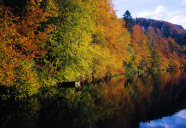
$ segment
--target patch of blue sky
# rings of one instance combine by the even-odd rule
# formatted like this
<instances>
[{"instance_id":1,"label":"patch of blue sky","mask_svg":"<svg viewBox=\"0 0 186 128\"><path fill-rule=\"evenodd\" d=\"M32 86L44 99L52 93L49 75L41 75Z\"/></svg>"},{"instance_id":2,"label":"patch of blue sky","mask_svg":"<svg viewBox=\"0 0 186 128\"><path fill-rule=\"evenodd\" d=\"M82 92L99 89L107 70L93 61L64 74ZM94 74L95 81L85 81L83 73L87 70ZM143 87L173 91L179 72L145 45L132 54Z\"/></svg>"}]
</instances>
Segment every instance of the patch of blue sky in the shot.
<instances>
[{"instance_id":1,"label":"patch of blue sky","mask_svg":"<svg viewBox=\"0 0 186 128\"><path fill-rule=\"evenodd\" d=\"M186 128L186 109L184 110L183 110L179 112L174 115L169 117L165 117L161 119L155 120L148 122L144 123L140 123L140 128Z\"/></svg>"},{"instance_id":2,"label":"patch of blue sky","mask_svg":"<svg viewBox=\"0 0 186 128\"><path fill-rule=\"evenodd\" d=\"M126 10L129 10L134 18L138 17L142 17L152 19L162 20L170 22L175 24L182 25L185 29L186 27L186 0L113 0L114 8L117 12L117 16L120 18L122 17Z\"/></svg>"}]
</instances>

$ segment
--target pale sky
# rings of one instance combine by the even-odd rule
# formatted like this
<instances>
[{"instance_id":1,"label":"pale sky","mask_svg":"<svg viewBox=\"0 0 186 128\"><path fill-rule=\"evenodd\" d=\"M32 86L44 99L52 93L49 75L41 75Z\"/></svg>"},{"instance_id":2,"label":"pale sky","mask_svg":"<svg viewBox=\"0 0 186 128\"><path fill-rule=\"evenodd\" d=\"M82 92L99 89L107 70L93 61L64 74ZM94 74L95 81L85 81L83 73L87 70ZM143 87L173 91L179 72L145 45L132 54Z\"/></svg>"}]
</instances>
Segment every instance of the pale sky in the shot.
<instances>
[{"instance_id":1,"label":"pale sky","mask_svg":"<svg viewBox=\"0 0 186 128\"><path fill-rule=\"evenodd\" d=\"M116 10L116 13L120 19L122 17L126 10L128 10L130 11L133 18L140 17L167 21L172 23L182 25L186 30L186 0L112 0L114 5L114 9Z\"/></svg>"},{"instance_id":2,"label":"pale sky","mask_svg":"<svg viewBox=\"0 0 186 128\"><path fill-rule=\"evenodd\" d=\"M184 110L183 110L179 112L172 116L165 117L157 120L155 120L148 122L144 123L140 123L140 128L186 128L186 109Z\"/></svg>"}]
</instances>

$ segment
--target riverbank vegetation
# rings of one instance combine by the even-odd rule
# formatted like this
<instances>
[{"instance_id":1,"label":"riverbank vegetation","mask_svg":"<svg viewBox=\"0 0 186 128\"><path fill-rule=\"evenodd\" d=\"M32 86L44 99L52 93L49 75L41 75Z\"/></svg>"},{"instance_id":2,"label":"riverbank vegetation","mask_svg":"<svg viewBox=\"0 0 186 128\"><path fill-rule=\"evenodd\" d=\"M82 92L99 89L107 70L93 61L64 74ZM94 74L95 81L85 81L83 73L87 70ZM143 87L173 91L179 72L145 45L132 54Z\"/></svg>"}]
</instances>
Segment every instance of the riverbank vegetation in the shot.
<instances>
[{"instance_id":1,"label":"riverbank vegetation","mask_svg":"<svg viewBox=\"0 0 186 128\"><path fill-rule=\"evenodd\" d=\"M136 72L137 71L150 71L163 69L184 67L186 63L185 57L186 47L183 43L180 45L176 37L172 36L164 36L164 33L156 27L148 26L145 29L141 23L137 24L137 20L132 19L131 13L127 10L122 20L117 17L113 8L112 1L108 0L24 0L20 1L0 0L0 57L0 84L1 88L8 88L7 92L14 96L21 95L21 97L28 97L34 94L40 88L54 86L61 82L78 80L82 81L103 78L110 75ZM184 33L176 28L177 32Z\"/></svg>"}]
</instances>

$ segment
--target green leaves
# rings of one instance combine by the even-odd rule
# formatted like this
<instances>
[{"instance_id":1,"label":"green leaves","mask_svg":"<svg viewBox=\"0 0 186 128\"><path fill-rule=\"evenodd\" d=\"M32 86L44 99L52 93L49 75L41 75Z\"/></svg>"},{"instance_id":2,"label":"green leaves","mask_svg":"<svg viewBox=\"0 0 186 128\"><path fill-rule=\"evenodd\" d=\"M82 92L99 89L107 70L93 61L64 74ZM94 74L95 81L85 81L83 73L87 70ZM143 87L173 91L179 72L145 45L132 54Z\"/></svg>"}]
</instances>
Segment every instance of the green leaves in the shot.
<instances>
[{"instance_id":1,"label":"green leaves","mask_svg":"<svg viewBox=\"0 0 186 128\"><path fill-rule=\"evenodd\" d=\"M91 36L93 31L94 31L94 24L91 19L91 15L89 15L89 11L85 6L85 2L73 0L74 1L66 1L62 0L64 1L57 1L56 5L58 9L58 17L54 23L56 27L55 33L50 37L51 45L48 46L50 50L51 51L47 53L46 59L49 63L48 64L55 68L56 69L55 76L59 81L71 81L77 79L81 77L90 76L92 72L92 66L91 68L92 63L94 47L91 46L91 42L92 40Z\"/></svg>"}]
</instances>

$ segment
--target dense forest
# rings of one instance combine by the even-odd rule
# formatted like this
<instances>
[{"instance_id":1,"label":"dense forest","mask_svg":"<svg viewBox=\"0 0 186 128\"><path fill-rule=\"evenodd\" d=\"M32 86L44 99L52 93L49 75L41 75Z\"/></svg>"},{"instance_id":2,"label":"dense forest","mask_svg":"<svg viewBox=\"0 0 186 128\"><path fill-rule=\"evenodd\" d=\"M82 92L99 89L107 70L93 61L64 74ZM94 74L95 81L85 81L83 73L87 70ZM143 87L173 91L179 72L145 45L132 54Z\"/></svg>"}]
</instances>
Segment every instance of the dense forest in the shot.
<instances>
[{"instance_id":1,"label":"dense forest","mask_svg":"<svg viewBox=\"0 0 186 128\"><path fill-rule=\"evenodd\" d=\"M39 88L43 87L54 86L61 82L78 80L83 81L91 81L95 79L101 79L112 75L125 73L130 74L136 72L152 71L184 67L186 64L186 31L180 26L166 22L139 18L133 19L128 10L121 19L117 17L111 0L20 0L0 0L0 83L1 89L10 89L6 92L12 95L24 94L21 97L29 96L35 93Z\"/></svg>"}]
</instances>

